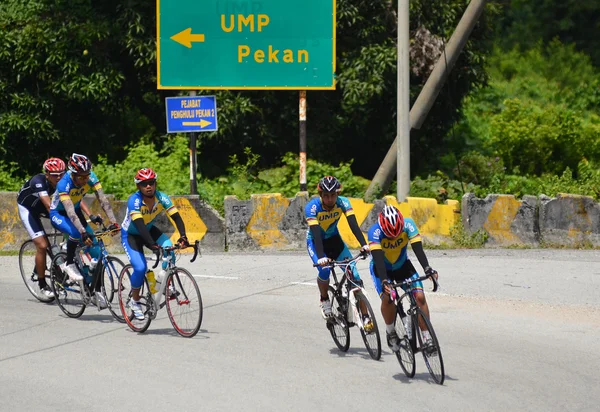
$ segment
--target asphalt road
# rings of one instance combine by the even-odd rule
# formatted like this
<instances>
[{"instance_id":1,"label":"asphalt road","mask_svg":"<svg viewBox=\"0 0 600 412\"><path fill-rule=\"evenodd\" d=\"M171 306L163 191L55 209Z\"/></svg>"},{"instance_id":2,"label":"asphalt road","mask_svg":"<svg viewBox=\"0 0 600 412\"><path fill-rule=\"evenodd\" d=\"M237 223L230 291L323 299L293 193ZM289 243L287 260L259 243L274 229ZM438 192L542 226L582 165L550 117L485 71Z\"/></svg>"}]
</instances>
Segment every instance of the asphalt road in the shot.
<instances>
[{"instance_id":1,"label":"asphalt road","mask_svg":"<svg viewBox=\"0 0 600 412\"><path fill-rule=\"evenodd\" d=\"M600 251L515 250L435 251L428 252L431 265L440 272L441 291L427 294L433 323L442 347L446 370L446 383L441 387L431 380L422 358L417 356L417 373L413 379L406 378L385 343L381 361L369 359L358 330L352 327L350 351L342 354L335 346L320 315L314 270L306 254L207 254L192 264L181 261L197 278L204 301L204 320L199 334L190 340L176 335L163 310L145 334L137 334L112 319L109 312L88 308L80 319L67 319L55 304L38 303L23 286L16 257L0 257L0 411L71 411L192 410L215 411L401 410L420 411L600 411L599 373L600 367ZM359 267L368 287L372 304L378 306L366 262L360 262ZM382 317L376 308L381 332L385 336Z\"/></svg>"}]
</instances>

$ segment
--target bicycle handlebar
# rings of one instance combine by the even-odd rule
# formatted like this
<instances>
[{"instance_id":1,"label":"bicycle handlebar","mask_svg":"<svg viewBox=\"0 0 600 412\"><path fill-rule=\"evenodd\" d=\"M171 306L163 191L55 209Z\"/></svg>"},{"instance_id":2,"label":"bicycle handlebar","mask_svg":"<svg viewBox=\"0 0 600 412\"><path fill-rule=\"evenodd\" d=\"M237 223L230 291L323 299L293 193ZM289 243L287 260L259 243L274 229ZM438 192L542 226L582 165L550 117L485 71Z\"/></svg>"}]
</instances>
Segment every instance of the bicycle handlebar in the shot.
<instances>
[{"instance_id":1,"label":"bicycle handlebar","mask_svg":"<svg viewBox=\"0 0 600 412\"><path fill-rule=\"evenodd\" d=\"M436 292L439 288L439 284L436 278L430 274L428 275L422 276L415 279L407 279L401 282L392 282L389 284L392 289L390 298L393 300L396 300L398 296L396 288L401 287L405 285L409 285L416 282L421 281L427 280L429 277L433 282L434 286L433 287L432 292Z\"/></svg>"},{"instance_id":2,"label":"bicycle handlebar","mask_svg":"<svg viewBox=\"0 0 600 412\"><path fill-rule=\"evenodd\" d=\"M313 267L327 267L344 266L358 260L363 260L367 258L368 254L368 252L359 252L356 256L339 261L332 260L327 264L322 266L317 263L313 264Z\"/></svg>"},{"instance_id":3,"label":"bicycle handlebar","mask_svg":"<svg viewBox=\"0 0 600 412\"><path fill-rule=\"evenodd\" d=\"M154 252L156 256L156 261L152 268L156 268L161 260L161 256L162 252L170 252L176 250L181 250L192 247L194 249L194 253L190 263L194 262L196 260L199 250L199 245L200 241L196 240L193 245L189 245L185 247L182 247L178 244L172 246L166 247L159 246Z\"/></svg>"}]
</instances>

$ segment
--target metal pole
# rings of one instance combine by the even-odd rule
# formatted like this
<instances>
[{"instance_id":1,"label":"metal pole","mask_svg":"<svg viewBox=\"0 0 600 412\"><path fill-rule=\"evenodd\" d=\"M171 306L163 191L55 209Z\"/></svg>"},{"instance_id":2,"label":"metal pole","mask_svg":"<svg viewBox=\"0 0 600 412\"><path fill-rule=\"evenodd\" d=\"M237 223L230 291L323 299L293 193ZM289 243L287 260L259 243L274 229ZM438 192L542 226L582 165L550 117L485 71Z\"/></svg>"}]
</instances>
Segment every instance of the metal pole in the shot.
<instances>
[{"instance_id":1,"label":"metal pole","mask_svg":"<svg viewBox=\"0 0 600 412\"><path fill-rule=\"evenodd\" d=\"M198 194L197 189L196 170L197 172L197 150L196 146L197 138L197 132L190 132L190 141L189 145L190 155L190 194L194 195ZM196 96L196 91L190 91L189 96Z\"/></svg>"},{"instance_id":2,"label":"metal pole","mask_svg":"<svg viewBox=\"0 0 600 412\"><path fill-rule=\"evenodd\" d=\"M306 91L303 90L299 92L299 132L300 166L299 175L300 191L307 191L306 160L307 162L306 151L307 144L306 131L306 112L307 106L306 95Z\"/></svg>"},{"instance_id":3,"label":"metal pole","mask_svg":"<svg viewBox=\"0 0 600 412\"><path fill-rule=\"evenodd\" d=\"M397 135L399 140L396 153L397 157L397 198L398 202L405 201L410 189L410 91L409 34L409 0L398 0L397 47Z\"/></svg>"},{"instance_id":4,"label":"metal pole","mask_svg":"<svg viewBox=\"0 0 600 412\"><path fill-rule=\"evenodd\" d=\"M432 72L410 111L410 123L412 128L419 129L427 116L449 73L452 69L480 16L484 10L487 0L471 0L460 21L446 46L446 53L441 55ZM370 200L386 191L394 175L393 171L397 160L397 137L393 142L365 194L365 199Z\"/></svg>"}]
</instances>

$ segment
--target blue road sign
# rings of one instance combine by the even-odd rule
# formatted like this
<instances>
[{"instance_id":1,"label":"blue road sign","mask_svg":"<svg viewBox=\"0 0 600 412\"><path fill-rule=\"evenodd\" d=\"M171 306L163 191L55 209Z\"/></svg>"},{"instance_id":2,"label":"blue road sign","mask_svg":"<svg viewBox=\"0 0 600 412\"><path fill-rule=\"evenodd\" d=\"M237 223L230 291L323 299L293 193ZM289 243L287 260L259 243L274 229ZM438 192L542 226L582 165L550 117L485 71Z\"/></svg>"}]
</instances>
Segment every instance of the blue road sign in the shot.
<instances>
[{"instance_id":1,"label":"blue road sign","mask_svg":"<svg viewBox=\"0 0 600 412\"><path fill-rule=\"evenodd\" d=\"M216 100L215 96L186 96L182 97L166 97L166 105L167 133L191 132L218 131L217 120L217 113Z\"/></svg>"}]
</instances>

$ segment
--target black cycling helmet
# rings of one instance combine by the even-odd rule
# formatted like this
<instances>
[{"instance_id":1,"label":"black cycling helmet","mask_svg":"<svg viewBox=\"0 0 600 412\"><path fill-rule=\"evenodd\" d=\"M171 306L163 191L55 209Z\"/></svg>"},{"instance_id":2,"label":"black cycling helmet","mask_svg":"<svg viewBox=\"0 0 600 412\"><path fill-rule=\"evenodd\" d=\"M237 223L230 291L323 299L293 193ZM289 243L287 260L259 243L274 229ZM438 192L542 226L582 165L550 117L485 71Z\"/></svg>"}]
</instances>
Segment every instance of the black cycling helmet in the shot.
<instances>
[{"instance_id":1,"label":"black cycling helmet","mask_svg":"<svg viewBox=\"0 0 600 412\"><path fill-rule=\"evenodd\" d=\"M339 193L341 190L341 184L335 177L331 176L324 176L319 182L317 188L319 192L334 193Z\"/></svg>"},{"instance_id":2,"label":"black cycling helmet","mask_svg":"<svg viewBox=\"0 0 600 412\"><path fill-rule=\"evenodd\" d=\"M73 153L69 160L68 165L69 170L74 173L79 174L86 173L90 172L92 168L92 164L90 160L85 156L77 153Z\"/></svg>"}]
</instances>

